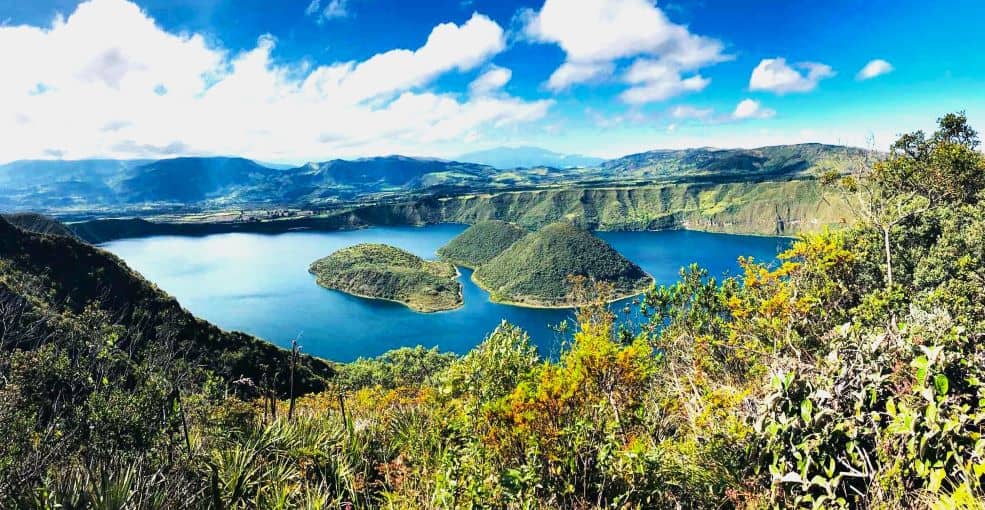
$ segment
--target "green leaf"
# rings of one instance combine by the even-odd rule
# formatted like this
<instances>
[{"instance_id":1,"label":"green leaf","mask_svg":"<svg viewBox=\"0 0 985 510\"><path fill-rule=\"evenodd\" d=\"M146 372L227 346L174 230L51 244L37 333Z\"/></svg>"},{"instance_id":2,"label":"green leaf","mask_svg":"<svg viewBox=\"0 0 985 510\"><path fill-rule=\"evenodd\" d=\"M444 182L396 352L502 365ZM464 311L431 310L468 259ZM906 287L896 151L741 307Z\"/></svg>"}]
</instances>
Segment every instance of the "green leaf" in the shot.
<instances>
[{"instance_id":1,"label":"green leaf","mask_svg":"<svg viewBox=\"0 0 985 510\"><path fill-rule=\"evenodd\" d=\"M811 400L805 398L800 405L800 411L801 417L805 423L810 423L812 418L812 414L813 406Z\"/></svg>"},{"instance_id":2,"label":"green leaf","mask_svg":"<svg viewBox=\"0 0 985 510\"><path fill-rule=\"evenodd\" d=\"M943 396L947 394L949 383L948 378L943 374L937 374L933 380L934 386L939 396Z\"/></svg>"}]
</instances>

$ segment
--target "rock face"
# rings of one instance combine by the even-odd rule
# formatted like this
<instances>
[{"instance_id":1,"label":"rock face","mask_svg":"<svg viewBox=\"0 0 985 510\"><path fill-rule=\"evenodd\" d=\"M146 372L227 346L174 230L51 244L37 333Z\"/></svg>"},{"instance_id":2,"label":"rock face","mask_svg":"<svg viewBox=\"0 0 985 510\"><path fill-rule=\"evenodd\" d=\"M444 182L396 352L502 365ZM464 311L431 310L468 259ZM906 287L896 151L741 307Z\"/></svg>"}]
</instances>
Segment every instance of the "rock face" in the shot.
<instances>
[{"instance_id":1,"label":"rock face","mask_svg":"<svg viewBox=\"0 0 985 510\"><path fill-rule=\"evenodd\" d=\"M457 280L457 271L452 263L439 261L427 261L401 249L381 244L359 244L338 251L311 264L309 271L316 276L317 283L324 287L363 297L382 299L399 302L416 311L433 312L458 308L463 302L461 285Z\"/></svg>"},{"instance_id":2,"label":"rock face","mask_svg":"<svg viewBox=\"0 0 985 510\"><path fill-rule=\"evenodd\" d=\"M475 271L473 278L477 284L489 291L493 300L511 304L538 307L564 307L582 304L577 301L569 276L583 276L596 281L607 282L613 286L615 299L641 293L653 283L653 279L638 266L624 257L605 242L589 232L566 222L552 224L525 236Z\"/></svg>"},{"instance_id":3,"label":"rock face","mask_svg":"<svg viewBox=\"0 0 985 510\"><path fill-rule=\"evenodd\" d=\"M473 225L438 250L438 255L455 264L471 268L475 268L487 262L508 248L518 240L528 234L527 230L514 224L496 220L481 221Z\"/></svg>"}]
</instances>

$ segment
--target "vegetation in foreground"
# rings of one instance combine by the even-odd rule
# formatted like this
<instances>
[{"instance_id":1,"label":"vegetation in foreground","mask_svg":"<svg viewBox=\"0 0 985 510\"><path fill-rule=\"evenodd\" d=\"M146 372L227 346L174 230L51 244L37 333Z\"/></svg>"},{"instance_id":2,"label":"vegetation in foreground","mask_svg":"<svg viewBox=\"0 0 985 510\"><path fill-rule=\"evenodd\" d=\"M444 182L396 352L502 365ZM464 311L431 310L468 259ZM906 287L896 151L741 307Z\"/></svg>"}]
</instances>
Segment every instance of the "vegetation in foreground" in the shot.
<instances>
[{"instance_id":1,"label":"vegetation in foreground","mask_svg":"<svg viewBox=\"0 0 985 510\"><path fill-rule=\"evenodd\" d=\"M396 301L420 312L433 312L458 308L463 304L462 287L457 280L458 272L452 263L439 261L428 261L398 248L381 244L361 244L344 248L311 264L309 271L314 274L319 285L358 296Z\"/></svg>"},{"instance_id":2,"label":"vegetation in foreground","mask_svg":"<svg viewBox=\"0 0 985 510\"><path fill-rule=\"evenodd\" d=\"M582 277L612 285L612 299L640 294L654 282L639 266L624 257L600 238L567 222L558 222L524 236L473 272L473 280L489 292L493 301L535 307L562 307L585 304L584 297L578 293L570 277Z\"/></svg>"},{"instance_id":3,"label":"vegetation in foreground","mask_svg":"<svg viewBox=\"0 0 985 510\"><path fill-rule=\"evenodd\" d=\"M4 346L0 406L5 441L0 448L0 499L7 508L338 508L345 502L363 508L874 508L982 509L985 505L985 302L985 160L963 115L946 115L935 134L914 133L902 137L885 160L847 176L830 176L863 220L849 230L804 235L773 265L742 259L743 275L718 281L696 266L685 268L677 284L649 289L641 305L647 321L630 325L601 306L611 288L580 285L595 303L579 310L571 342L556 361L540 359L523 332L505 323L469 354L459 357L422 349L404 349L342 367L332 388L294 400L249 399L237 394L234 383L215 376L189 390L178 407L138 381L158 381L167 364L154 357L114 364L126 353L111 342L97 343L107 355L70 357L52 338L21 331L14 338L33 339L34 345ZM67 380L106 388L81 401L65 401L53 391ZM106 339L113 329L96 328L88 334ZM109 388L130 389L121 402ZM52 444L66 444L55 456L46 453Z\"/></svg>"},{"instance_id":4,"label":"vegetation in foreground","mask_svg":"<svg viewBox=\"0 0 985 510\"><path fill-rule=\"evenodd\" d=\"M438 250L438 255L444 259L458 265L474 269L487 262L504 251L529 232L525 229L514 224L496 220L489 220L475 223Z\"/></svg>"}]
</instances>

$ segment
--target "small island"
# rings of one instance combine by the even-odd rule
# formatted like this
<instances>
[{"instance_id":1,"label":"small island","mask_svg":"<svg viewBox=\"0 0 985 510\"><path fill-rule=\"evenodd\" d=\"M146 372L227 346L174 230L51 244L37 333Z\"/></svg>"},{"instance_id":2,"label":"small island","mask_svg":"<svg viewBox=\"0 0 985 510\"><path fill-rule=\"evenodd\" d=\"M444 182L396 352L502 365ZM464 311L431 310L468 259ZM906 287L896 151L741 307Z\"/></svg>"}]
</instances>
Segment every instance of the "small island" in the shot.
<instances>
[{"instance_id":1,"label":"small island","mask_svg":"<svg viewBox=\"0 0 985 510\"><path fill-rule=\"evenodd\" d=\"M479 266L472 276L473 281L488 292L494 301L512 305L545 308L580 306L568 276L583 276L592 280L609 283L613 288L612 299L619 299L641 293L653 284L653 278L595 235L568 222L560 222L548 225L537 231L524 236L487 262Z\"/></svg>"},{"instance_id":2,"label":"small island","mask_svg":"<svg viewBox=\"0 0 985 510\"><path fill-rule=\"evenodd\" d=\"M308 271L316 276L316 282L323 287L348 293L355 296L400 302L415 311L424 312L434 312L454 309L463 305L462 286L457 280L458 272L452 263L440 261L428 261L401 249L382 244L360 244L342 249L312 263Z\"/></svg>"},{"instance_id":3,"label":"small island","mask_svg":"<svg viewBox=\"0 0 985 510\"><path fill-rule=\"evenodd\" d=\"M447 243L437 251L439 256L457 265L474 269L487 262L511 246L517 241L528 234L527 230L515 224L495 220L477 222Z\"/></svg>"}]
</instances>

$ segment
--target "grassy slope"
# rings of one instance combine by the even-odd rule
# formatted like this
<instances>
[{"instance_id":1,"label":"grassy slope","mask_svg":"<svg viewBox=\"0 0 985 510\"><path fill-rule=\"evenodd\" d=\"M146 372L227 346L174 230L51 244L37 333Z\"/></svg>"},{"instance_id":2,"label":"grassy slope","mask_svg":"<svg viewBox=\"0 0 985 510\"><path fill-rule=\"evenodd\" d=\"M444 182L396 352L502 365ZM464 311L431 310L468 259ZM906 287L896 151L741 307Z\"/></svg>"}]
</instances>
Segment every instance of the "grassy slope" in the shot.
<instances>
[{"instance_id":1,"label":"grassy slope","mask_svg":"<svg viewBox=\"0 0 985 510\"><path fill-rule=\"evenodd\" d=\"M565 222L557 222L520 239L509 248L476 270L472 277L478 284L490 292L494 300L530 306L569 306L575 304L572 286L566 278L570 275L584 276L613 284L616 298L640 293L652 284L652 278L636 265L617 252L609 245L589 232Z\"/></svg>"},{"instance_id":2,"label":"grassy slope","mask_svg":"<svg viewBox=\"0 0 985 510\"><path fill-rule=\"evenodd\" d=\"M402 303L416 311L431 312L459 308L463 302L461 284L456 280L457 271L451 263L425 260L403 250L382 244L361 244L340 250L311 264L309 271L316 276L319 285L359 296L390 300Z\"/></svg>"},{"instance_id":3,"label":"grassy slope","mask_svg":"<svg viewBox=\"0 0 985 510\"><path fill-rule=\"evenodd\" d=\"M136 330L133 348L137 352L151 345L176 340L181 354L214 370L229 380L246 376L257 382L263 375L264 366L274 370L286 368L289 353L271 344L246 334L224 331L184 310L176 301L126 266L122 260L109 253L71 238L31 233L18 229L0 218L0 294L29 302L37 309L57 314L70 320L83 314L86 307L93 306L106 311L119 324ZM325 379L333 373L331 366L324 361L303 355L296 384L299 391L313 391L323 388ZM278 380L279 389L286 390L286 380Z\"/></svg>"},{"instance_id":4,"label":"grassy slope","mask_svg":"<svg viewBox=\"0 0 985 510\"><path fill-rule=\"evenodd\" d=\"M444 259L465 267L475 268L489 261L528 233L528 231L516 225L496 220L477 222L439 249L438 254Z\"/></svg>"}]
</instances>

